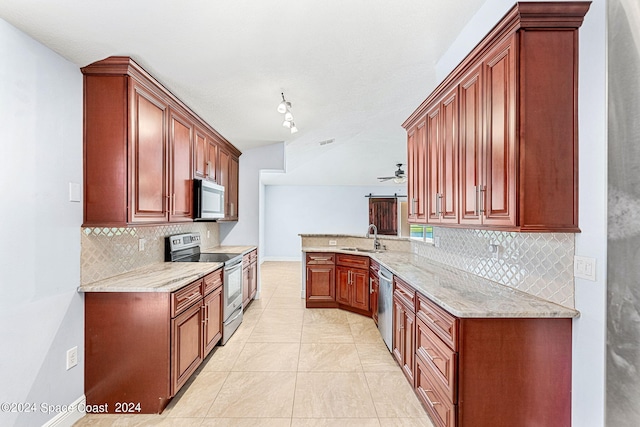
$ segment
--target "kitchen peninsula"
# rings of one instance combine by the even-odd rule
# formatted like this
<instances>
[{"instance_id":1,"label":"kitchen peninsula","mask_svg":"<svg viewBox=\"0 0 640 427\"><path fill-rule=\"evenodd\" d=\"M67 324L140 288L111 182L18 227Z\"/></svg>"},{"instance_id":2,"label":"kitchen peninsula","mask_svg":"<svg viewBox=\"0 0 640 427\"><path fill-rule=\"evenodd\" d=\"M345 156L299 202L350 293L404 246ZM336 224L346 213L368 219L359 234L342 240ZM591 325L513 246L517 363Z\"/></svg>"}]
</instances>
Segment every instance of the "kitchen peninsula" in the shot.
<instances>
[{"instance_id":1,"label":"kitchen peninsula","mask_svg":"<svg viewBox=\"0 0 640 427\"><path fill-rule=\"evenodd\" d=\"M301 235L304 258L307 302L314 291L310 287L314 260L321 259L325 270L337 269L335 258L343 254L376 262L393 273L393 354L427 411L438 426L471 425L479 420L491 425L515 425L525 420L542 425L569 425L571 416L571 338L572 318L579 316L577 311L417 255L411 248L412 242L401 239L381 240L384 246L404 247L406 251L392 250L374 251L372 241L361 236ZM338 287L337 274L334 282L330 280L323 284ZM338 295L341 291L334 289L327 294Z\"/></svg>"}]
</instances>

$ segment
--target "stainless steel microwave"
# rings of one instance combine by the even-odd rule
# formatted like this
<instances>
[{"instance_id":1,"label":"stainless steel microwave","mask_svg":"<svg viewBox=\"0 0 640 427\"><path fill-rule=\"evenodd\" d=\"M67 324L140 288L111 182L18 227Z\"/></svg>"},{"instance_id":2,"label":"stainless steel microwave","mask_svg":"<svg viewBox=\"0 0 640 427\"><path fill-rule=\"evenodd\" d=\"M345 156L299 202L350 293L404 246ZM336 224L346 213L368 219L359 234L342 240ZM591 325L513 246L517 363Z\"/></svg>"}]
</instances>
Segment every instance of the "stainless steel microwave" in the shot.
<instances>
[{"instance_id":1,"label":"stainless steel microwave","mask_svg":"<svg viewBox=\"0 0 640 427\"><path fill-rule=\"evenodd\" d=\"M206 180L194 179L194 220L199 221L209 221L224 218L225 214L225 195L224 197L225 187Z\"/></svg>"}]
</instances>

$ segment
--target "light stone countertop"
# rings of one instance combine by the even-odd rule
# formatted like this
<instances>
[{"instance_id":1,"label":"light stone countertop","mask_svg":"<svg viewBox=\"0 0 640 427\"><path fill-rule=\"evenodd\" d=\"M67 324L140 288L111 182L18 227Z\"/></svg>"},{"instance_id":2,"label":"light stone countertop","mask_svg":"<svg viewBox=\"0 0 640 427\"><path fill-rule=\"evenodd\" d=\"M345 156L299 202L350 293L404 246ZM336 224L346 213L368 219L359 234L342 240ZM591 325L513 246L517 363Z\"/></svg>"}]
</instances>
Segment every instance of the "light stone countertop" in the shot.
<instances>
[{"instance_id":1,"label":"light stone countertop","mask_svg":"<svg viewBox=\"0 0 640 427\"><path fill-rule=\"evenodd\" d=\"M127 273L80 286L78 292L173 292L197 280L218 269L223 267L224 263L202 262L158 262ZM222 246L203 250L201 252L235 253L245 254L256 248L255 246Z\"/></svg>"},{"instance_id":2,"label":"light stone countertop","mask_svg":"<svg viewBox=\"0 0 640 427\"><path fill-rule=\"evenodd\" d=\"M377 253L347 251L331 246L322 247L302 247L303 252L326 252L343 253L370 257L412 286L419 293L425 296L456 317L467 318L573 318L579 316L579 312L573 309L564 307L523 292L451 267L440 264L411 253L386 251Z\"/></svg>"}]
</instances>

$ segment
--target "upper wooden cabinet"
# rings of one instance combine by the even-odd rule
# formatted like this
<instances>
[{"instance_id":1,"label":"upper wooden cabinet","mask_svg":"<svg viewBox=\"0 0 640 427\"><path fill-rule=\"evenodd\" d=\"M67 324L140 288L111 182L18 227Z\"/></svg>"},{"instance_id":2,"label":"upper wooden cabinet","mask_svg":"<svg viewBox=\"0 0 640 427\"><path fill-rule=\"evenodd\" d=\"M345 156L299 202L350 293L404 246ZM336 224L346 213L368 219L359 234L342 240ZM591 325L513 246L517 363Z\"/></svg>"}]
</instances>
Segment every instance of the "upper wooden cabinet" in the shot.
<instances>
[{"instance_id":1,"label":"upper wooden cabinet","mask_svg":"<svg viewBox=\"0 0 640 427\"><path fill-rule=\"evenodd\" d=\"M241 153L136 63L128 57L111 57L82 68L84 79L84 226L115 226L192 221L193 209L192 178L204 178L216 181L219 169L217 152L222 149L237 161ZM231 191L236 193L235 214L237 219L237 183Z\"/></svg>"},{"instance_id":2,"label":"upper wooden cabinet","mask_svg":"<svg viewBox=\"0 0 640 427\"><path fill-rule=\"evenodd\" d=\"M409 222L448 226L488 228L500 230L578 232L578 135L577 110L578 30L589 7L590 2L523 2L515 5L506 15L403 124L408 136ZM421 153L421 127L425 127L424 160ZM426 200L426 215L422 215L421 200Z\"/></svg>"},{"instance_id":3,"label":"upper wooden cabinet","mask_svg":"<svg viewBox=\"0 0 640 427\"><path fill-rule=\"evenodd\" d=\"M223 149L220 149L218 154L219 158L218 179L218 183L225 187L225 213L224 220L234 221L238 221L238 205L239 159L228 151Z\"/></svg>"},{"instance_id":4,"label":"upper wooden cabinet","mask_svg":"<svg viewBox=\"0 0 640 427\"><path fill-rule=\"evenodd\" d=\"M201 179L205 179L216 182L218 181L217 175L218 165L218 145L215 140L206 132L196 127L195 137L194 162L194 177Z\"/></svg>"}]
</instances>

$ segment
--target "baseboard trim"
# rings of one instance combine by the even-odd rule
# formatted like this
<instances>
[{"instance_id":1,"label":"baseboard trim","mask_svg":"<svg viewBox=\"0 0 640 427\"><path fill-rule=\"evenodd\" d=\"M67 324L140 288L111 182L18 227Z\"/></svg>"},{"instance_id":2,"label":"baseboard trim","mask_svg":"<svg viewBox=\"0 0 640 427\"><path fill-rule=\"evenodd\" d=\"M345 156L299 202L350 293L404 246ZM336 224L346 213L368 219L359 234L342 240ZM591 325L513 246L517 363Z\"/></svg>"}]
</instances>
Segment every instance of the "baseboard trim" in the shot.
<instances>
[{"instance_id":1,"label":"baseboard trim","mask_svg":"<svg viewBox=\"0 0 640 427\"><path fill-rule=\"evenodd\" d=\"M68 406L70 410L58 413L56 416L43 425L43 427L70 427L79 420L86 414L85 410L86 404L86 397L83 395ZM82 411L78 410L82 408Z\"/></svg>"}]
</instances>

